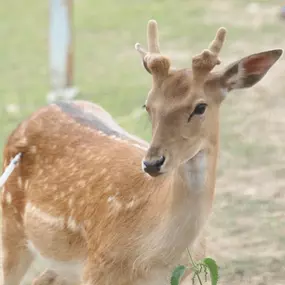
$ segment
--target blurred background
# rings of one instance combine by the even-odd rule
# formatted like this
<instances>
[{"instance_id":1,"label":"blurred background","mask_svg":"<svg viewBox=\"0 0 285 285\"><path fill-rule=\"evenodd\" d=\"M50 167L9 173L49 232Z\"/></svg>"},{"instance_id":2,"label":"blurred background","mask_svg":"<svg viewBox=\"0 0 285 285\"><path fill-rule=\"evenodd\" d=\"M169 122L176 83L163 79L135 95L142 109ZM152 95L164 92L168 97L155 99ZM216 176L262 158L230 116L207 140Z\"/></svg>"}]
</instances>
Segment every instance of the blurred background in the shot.
<instances>
[{"instance_id":1,"label":"blurred background","mask_svg":"<svg viewBox=\"0 0 285 285\"><path fill-rule=\"evenodd\" d=\"M134 49L136 41L146 46L146 26L148 19L155 18L159 25L161 48L162 52L171 57L174 67L190 67L191 57L208 46L218 27L225 26L228 30L227 40L222 51L221 56L223 66L252 53L274 48L285 48L285 22L280 15L285 1L212 0L187 1L183 0L95 0L74 0L74 38L75 42L74 75L75 85L81 90L77 98L100 103L127 130L149 141L150 135L149 122L141 107L144 102L151 83L151 78L141 65L140 57ZM220 284L285 285L285 279L285 113L285 59L281 59L253 89L230 92L221 109L221 148L219 162L215 204L207 229L208 245L208 255L215 258L220 267ZM27 1L11 0L1 2L0 21L0 120L1 126L0 146L2 150L8 134L16 127L18 123L47 102L47 94L50 90L50 81L48 57L49 0L31 0ZM42 270L41 265L36 263L28 274L25 284L30 284L34 274Z\"/></svg>"}]
</instances>

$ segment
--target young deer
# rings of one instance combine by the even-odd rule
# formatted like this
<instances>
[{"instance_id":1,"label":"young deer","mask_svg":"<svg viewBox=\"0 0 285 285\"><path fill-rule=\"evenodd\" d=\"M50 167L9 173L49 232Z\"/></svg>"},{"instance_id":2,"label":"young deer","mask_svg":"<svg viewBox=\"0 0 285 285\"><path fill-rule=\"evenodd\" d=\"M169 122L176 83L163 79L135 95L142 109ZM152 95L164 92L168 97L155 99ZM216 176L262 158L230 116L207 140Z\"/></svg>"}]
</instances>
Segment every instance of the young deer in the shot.
<instances>
[{"instance_id":1,"label":"young deer","mask_svg":"<svg viewBox=\"0 0 285 285\"><path fill-rule=\"evenodd\" d=\"M187 246L196 258L201 258L205 255L203 228L211 211L214 195L219 137L219 108L227 93L233 89L251 87L262 78L283 53L278 49L250 55L235 62L219 72L212 73L213 68L220 63L219 54L225 39L226 30L221 27L208 49L193 57L191 69L172 70L169 59L160 54L156 21L148 22L148 53L137 44L136 48L141 55L145 69L152 75L152 88L144 105L152 123L152 138L150 144L130 135L116 124L109 114L94 104L82 101L62 102L42 108L21 124L10 136L4 151L4 168L17 153L23 153L20 163L9 178L3 190L2 203L3 285L18 285L35 256L39 255L49 262L49 269L34 284L51 284L58 281L57 276L65 277L68 284L119 285L168 284L172 269L183 260Z\"/></svg>"}]
</instances>

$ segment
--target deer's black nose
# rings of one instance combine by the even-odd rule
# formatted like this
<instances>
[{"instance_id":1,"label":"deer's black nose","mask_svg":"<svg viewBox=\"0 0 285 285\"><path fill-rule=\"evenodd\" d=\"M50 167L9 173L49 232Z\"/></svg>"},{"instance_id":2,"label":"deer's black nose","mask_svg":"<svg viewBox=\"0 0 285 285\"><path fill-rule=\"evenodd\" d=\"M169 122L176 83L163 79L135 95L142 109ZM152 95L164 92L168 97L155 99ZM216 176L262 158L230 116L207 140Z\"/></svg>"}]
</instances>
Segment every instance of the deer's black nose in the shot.
<instances>
[{"instance_id":1,"label":"deer's black nose","mask_svg":"<svg viewBox=\"0 0 285 285\"><path fill-rule=\"evenodd\" d=\"M153 160L144 160L143 163L143 169L144 171L152 176L156 176L160 174L161 167L164 163L165 162L165 158L166 157L162 156L160 158Z\"/></svg>"}]
</instances>

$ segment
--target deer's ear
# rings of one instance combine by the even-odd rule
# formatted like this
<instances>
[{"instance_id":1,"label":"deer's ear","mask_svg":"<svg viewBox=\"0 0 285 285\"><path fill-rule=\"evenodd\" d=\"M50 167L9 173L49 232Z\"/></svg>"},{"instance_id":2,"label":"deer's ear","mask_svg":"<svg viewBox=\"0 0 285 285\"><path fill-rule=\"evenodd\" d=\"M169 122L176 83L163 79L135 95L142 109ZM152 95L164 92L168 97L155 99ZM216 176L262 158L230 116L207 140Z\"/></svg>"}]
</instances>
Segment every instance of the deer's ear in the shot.
<instances>
[{"instance_id":1,"label":"deer's ear","mask_svg":"<svg viewBox=\"0 0 285 285\"><path fill-rule=\"evenodd\" d=\"M272 50L250 55L237 61L226 67L221 76L221 86L229 91L235 89L246 88L250 87L254 85L264 77L264 76L280 57L284 51L281 49Z\"/></svg>"}]
</instances>

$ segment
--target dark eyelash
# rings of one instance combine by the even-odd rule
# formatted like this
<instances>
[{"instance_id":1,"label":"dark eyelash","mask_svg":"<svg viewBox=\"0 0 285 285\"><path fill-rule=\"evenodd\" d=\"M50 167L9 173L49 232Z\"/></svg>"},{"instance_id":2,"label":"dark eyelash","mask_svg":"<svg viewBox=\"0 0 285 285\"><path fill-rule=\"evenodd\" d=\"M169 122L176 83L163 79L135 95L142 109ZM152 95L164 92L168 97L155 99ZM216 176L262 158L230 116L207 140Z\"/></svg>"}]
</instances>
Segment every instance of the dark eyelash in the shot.
<instances>
[{"instance_id":1,"label":"dark eyelash","mask_svg":"<svg viewBox=\"0 0 285 285\"><path fill-rule=\"evenodd\" d=\"M190 115L188 119L188 123L194 115L194 113L193 113L191 114Z\"/></svg>"}]
</instances>

